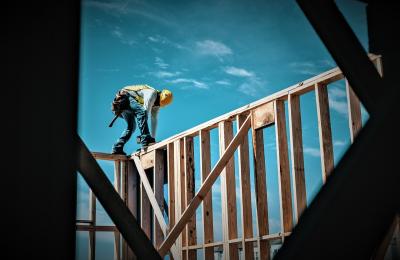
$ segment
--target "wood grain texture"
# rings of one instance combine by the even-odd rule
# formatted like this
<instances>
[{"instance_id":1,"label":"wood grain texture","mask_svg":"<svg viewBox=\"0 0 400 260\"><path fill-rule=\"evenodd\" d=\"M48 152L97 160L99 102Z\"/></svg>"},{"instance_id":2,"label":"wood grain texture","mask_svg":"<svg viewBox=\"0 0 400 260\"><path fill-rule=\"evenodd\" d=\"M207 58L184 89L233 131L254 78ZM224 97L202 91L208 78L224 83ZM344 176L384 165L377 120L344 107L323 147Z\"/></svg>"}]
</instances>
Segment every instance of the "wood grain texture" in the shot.
<instances>
[{"instance_id":1,"label":"wood grain texture","mask_svg":"<svg viewBox=\"0 0 400 260\"><path fill-rule=\"evenodd\" d=\"M301 119L300 106L300 100L299 96L295 95L289 95L288 104L289 111L290 143L291 147L292 171L293 188L294 198L294 202L295 222L296 224L299 218L306 207L307 203L306 198L306 189L304 167L304 156L303 152L302 131Z\"/></svg>"},{"instance_id":2,"label":"wood grain texture","mask_svg":"<svg viewBox=\"0 0 400 260\"><path fill-rule=\"evenodd\" d=\"M238 161L239 169L241 200L241 214L243 233L243 252L245 260L250 260L254 258L254 248L252 242L245 242L245 239L253 237L253 231L251 193L249 151L248 137L246 135L239 147L238 152ZM239 130L243 124L246 118L245 115L237 115L237 129Z\"/></svg>"},{"instance_id":3,"label":"wood grain texture","mask_svg":"<svg viewBox=\"0 0 400 260\"><path fill-rule=\"evenodd\" d=\"M326 85L315 84L315 88L316 98L318 118L319 137L320 143L321 159L322 175L323 183L325 183L327 178L332 171L334 166L333 148L332 139L331 127L330 120L329 103L327 87Z\"/></svg>"},{"instance_id":4,"label":"wood grain texture","mask_svg":"<svg viewBox=\"0 0 400 260\"><path fill-rule=\"evenodd\" d=\"M237 220L236 197L235 172L234 158L233 156L228 162L225 167L220 176L221 180L221 199L223 231L224 249L224 256L228 259L239 259L238 253L237 244L229 244L228 240L237 238ZM223 155L227 147L233 138L233 131L232 122L228 121L224 121L219 124L219 141L220 155Z\"/></svg>"},{"instance_id":5,"label":"wood grain texture","mask_svg":"<svg viewBox=\"0 0 400 260\"><path fill-rule=\"evenodd\" d=\"M286 123L285 106L284 101L278 99L275 103L275 117L277 153L278 182L279 187L280 207L281 215L280 213L281 221L282 232L288 232L292 230L293 224L292 200L290 177L290 171L289 166L287 134L286 129Z\"/></svg>"},{"instance_id":6,"label":"wood grain texture","mask_svg":"<svg viewBox=\"0 0 400 260\"><path fill-rule=\"evenodd\" d=\"M204 183L210 172L211 168L210 138L210 134L208 130L201 130L199 134L200 150L200 160L201 164L200 166L202 182ZM212 190L211 188L205 197L203 201L203 230L204 244L210 243L214 242L213 227L213 220L212 197ZM204 259L214 259L214 248L204 248Z\"/></svg>"},{"instance_id":7,"label":"wood grain texture","mask_svg":"<svg viewBox=\"0 0 400 260\"><path fill-rule=\"evenodd\" d=\"M257 219L259 236L268 235L269 233L268 213L267 200L267 193L266 174L265 165L264 144L263 131L262 129L256 130L252 128L253 155L254 165L254 175L256 196L256 203ZM259 241L259 254L262 256L267 256L269 260L270 250L269 241Z\"/></svg>"}]
</instances>

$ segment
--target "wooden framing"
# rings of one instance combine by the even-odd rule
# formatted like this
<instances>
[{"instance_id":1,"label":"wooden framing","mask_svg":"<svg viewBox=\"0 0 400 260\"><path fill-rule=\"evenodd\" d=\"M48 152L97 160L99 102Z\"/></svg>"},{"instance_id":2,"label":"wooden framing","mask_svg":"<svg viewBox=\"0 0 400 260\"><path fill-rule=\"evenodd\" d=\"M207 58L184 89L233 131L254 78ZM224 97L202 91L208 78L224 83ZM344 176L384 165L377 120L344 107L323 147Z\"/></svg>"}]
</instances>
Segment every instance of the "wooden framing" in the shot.
<instances>
[{"instance_id":1,"label":"wooden framing","mask_svg":"<svg viewBox=\"0 0 400 260\"><path fill-rule=\"evenodd\" d=\"M201 130L199 134L200 150L200 159L201 165L200 169L201 173L202 183L206 180L211 169L210 139L210 135L209 130ZM214 242L213 225L213 220L212 197L212 190L210 190L205 197L203 201L203 231L204 243L210 243ZM213 260L214 258L214 248L204 248L204 259L208 259Z\"/></svg>"},{"instance_id":2,"label":"wooden framing","mask_svg":"<svg viewBox=\"0 0 400 260\"><path fill-rule=\"evenodd\" d=\"M285 106L284 101L280 100L275 100L275 121L276 131L277 157L278 178L279 190L281 218L281 222L282 232L291 232L293 225L292 198L290 183L290 175L288 153L288 145L287 138L286 125Z\"/></svg>"},{"instance_id":3,"label":"wooden framing","mask_svg":"<svg viewBox=\"0 0 400 260\"><path fill-rule=\"evenodd\" d=\"M296 224L303 211L306 207L307 203L306 194L306 187L304 169L304 157L303 152L302 133L301 122L300 103L300 99L298 95L290 94L288 100L289 119L290 137L292 168L293 193L294 197L294 204L295 222Z\"/></svg>"},{"instance_id":4,"label":"wooden framing","mask_svg":"<svg viewBox=\"0 0 400 260\"><path fill-rule=\"evenodd\" d=\"M221 190L222 222L223 226L224 256L225 259L237 259L239 258L237 245L227 243L231 239L235 239L238 237L237 230L237 221L236 198L235 171L234 157L231 157L227 163L224 169L221 173ZM219 124L219 141L220 155L223 155L227 147L231 141L233 137L233 132L232 123L229 121L224 121Z\"/></svg>"},{"instance_id":5,"label":"wooden framing","mask_svg":"<svg viewBox=\"0 0 400 260\"><path fill-rule=\"evenodd\" d=\"M185 205L188 205L193 198L195 194L195 177L194 154L194 148L193 137L184 137L184 153L185 175L185 179L186 183L185 188L186 188L185 197ZM186 232L187 242L187 246L196 245L197 241L196 220L196 215L194 214L189 220L187 224ZM196 250L187 250L187 259L197 259L197 254Z\"/></svg>"},{"instance_id":6,"label":"wooden framing","mask_svg":"<svg viewBox=\"0 0 400 260\"><path fill-rule=\"evenodd\" d=\"M321 160L322 175L323 183L325 183L327 178L333 169L334 165L333 147L330 120L329 104L327 87L326 85L316 84L315 87L316 99L318 118L319 138L320 142Z\"/></svg>"},{"instance_id":7,"label":"wooden framing","mask_svg":"<svg viewBox=\"0 0 400 260\"><path fill-rule=\"evenodd\" d=\"M159 223L159 218L162 218L164 220L163 211L164 205L163 207L164 201L164 191L163 187L164 181L164 171L165 173L164 164L164 150L156 150L152 153L154 153L154 169L153 184L154 194L156 202L159 207L159 211L153 207L154 215L160 214L156 217L153 217L154 236L154 243L157 249L162 242L166 233L167 226L164 221L163 227L162 229Z\"/></svg>"},{"instance_id":8,"label":"wooden framing","mask_svg":"<svg viewBox=\"0 0 400 260\"><path fill-rule=\"evenodd\" d=\"M132 157L95 152L91 153L96 159L114 161L114 186L135 218L139 211L142 228L163 257L169 252L172 259L197 259L197 250L204 249L204 259L214 259L214 252L223 252L224 259L239 259L239 250L243 250L244 259L253 259L256 249L261 259L269 259L271 241L282 242L297 222L307 204L301 117L300 108L300 95L315 90L321 156L322 176L324 183L334 166L334 157L327 85L344 78L340 69L336 68L202 124L149 147L146 152L134 153ZM263 128L275 124L278 179L282 231L270 235ZM90 194L90 213L89 220L77 220L77 230L89 232L90 245L89 258L95 259L95 232L113 232L115 236L114 243L114 259L135 259L134 255L120 235L119 231L113 226L96 226L96 198ZM221 174L223 241L214 241L214 230L212 200L212 185ZM352 141L362 126L360 102L346 80L349 116L349 123ZM219 139L220 157L215 166L211 169L211 153L210 130L215 128L219 129ZM193 137L199 136L200 169L202 184L199 190L195 193L195 165ZM201 203L204 244L197 244L195 212ZM251 194L250 169L248 131L251 126L255 193ZM236 191L240 193L242 237L238 237ZM235 182L235 173L234 152L238 149L238 159L239 180ZM288 107L290 150L288 147L285 104L287 99ZM380 74L382 75L380 56L370 55ZM164 201L164 176L168 177L168 201ZM253 222L252 205L252 195L256 201L256 216L257 221ZM233 123L236 119L237 125L237 135L233 137ZM164 218L164 209L168 211L168 223ZM258 231L253 235L253 225ZM290 177L290 168L292 175L292 187Z\"/></svg>"},{"instance_id":9,"label":"wooden framing","mask_svg":"<svg viewBox=\"0 0 400 260\"><path fill-rule=\"evenodd\" d=\"M242 244L244 257L246 260L250 260L254 258L254 251L253 242L245 242L245 239L252 238L253 236L252 210L251 205L251 194L250 173L249 152L249 148L248 139L245 135L242 142L239 147L238 152L239 175L240 179L240 195L242 208L241 209L241 214L243 234ZM244 115L237 115L237 131L242 126L246 118Z\"/></svg>"},{"instance_id":10,"label":"wooden framing","mask_svg":"<svg viewBox=\"0 0 400 260\"><path fill-rule=\"evenodd\" d=\"M348 105L349 123L350 134L351 142L354 142L354 139L358 133L362 126L361 105L359 100L349 84L347 80L346 81L346 85L347 101Z\"/></svg>"},{"instance_id":11,"label":"wooden framing","mask_svg":"<svg viewBox=\"0 0 400 260\"><path fill-rule=\"evenodd\" d=\"M264 146L263 134L263 130L261 129L256 130L252 128L253 157L254 165L254 175L256 198L256 208L258 223L258 236L263 236L269 234L268 212L267 201L267 191L265 163ZM269 260L270 252L270 246L268 241L262 241L258 241L259 255L266 256Z\"/></svg>"},{"instance_id":12,"label":"wooden framing","mask_svg":"<svg viewBox=\"0 0 400 260\"><path fill-rule=\"evenodd\" d=\"M132 214L136 219L138 216L138 207L137 203L138 199L139 187L138 173L137 169L132 161L127 161L126 163L128 167L127 166L126 179L126 192L127 190L126 203L128 208L131 212ZM136 259L136 257L133 251L129 248L127 250L127 259ZM117 256L116 259L120 259Z\"/></svg>"},{"instance_id":13,"label":"wooden framing","mask_svg":"<svg viewBox=\"0 0 400 260\"><path fill-rule=\"evenodd\" d=\"M96 226L96 198L93 192L90 189L89 196L89 217L92 226ZM93 231L89 231L89 258L90 260L94 260L95 259L96 245L96 236L95 231L91 230Z\"/></svg>"}]
</instances>

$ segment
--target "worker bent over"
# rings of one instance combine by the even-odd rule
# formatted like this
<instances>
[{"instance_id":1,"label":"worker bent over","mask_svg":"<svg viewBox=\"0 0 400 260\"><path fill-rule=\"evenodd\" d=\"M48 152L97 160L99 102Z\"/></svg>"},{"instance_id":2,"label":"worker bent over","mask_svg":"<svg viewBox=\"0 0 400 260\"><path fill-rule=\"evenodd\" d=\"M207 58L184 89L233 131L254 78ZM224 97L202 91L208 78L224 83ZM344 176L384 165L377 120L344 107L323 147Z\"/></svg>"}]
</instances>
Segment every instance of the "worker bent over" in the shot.
<instances>
[{"instance_id":1,"label":"worker bent over","mask_svg":"<svg viewBox=\"0 0 400 260\"><path fill-rule=\"evenodd\" d=\"M116 114L116 118L121 117L126 121L127 127L112 148L112 154L120 154L127 155L123 150L124 145L128 142L136 128L136 121L141 134L138 137L138 141L142 146L144 148L156 142L155 141L157 126L157 120L159 108L167 105L172 102L173 96L171 92L165 89L161 91L159 91L147 85L134 85L130 86L127 86L119 91L112 105L112 111ZM151 117L151 135L150 133L148 125L148 113ZM110 126L111 127L115 119L114 119Z\"/></svg>"}]
</instances>

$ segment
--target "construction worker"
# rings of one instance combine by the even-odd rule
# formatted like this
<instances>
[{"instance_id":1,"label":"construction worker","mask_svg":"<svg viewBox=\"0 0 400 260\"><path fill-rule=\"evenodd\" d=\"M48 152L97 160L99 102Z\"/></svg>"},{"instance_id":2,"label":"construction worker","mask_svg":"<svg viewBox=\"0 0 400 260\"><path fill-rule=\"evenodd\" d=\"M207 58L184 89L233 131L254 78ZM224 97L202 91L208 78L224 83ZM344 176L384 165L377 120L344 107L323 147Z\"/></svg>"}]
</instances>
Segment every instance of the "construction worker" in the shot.
<instances>
[{"instance_id":1,"label":"construction worker","mask_svg":"<svg viewBox=\"0 0 400 260\"><path fill-rule=\"evenodd\" d=\"M171 104L173 97L172 92L166 89L159 91L147 85L130 85L132 86L127 86L121 89L120 93L126 93L129 98L129 106L127 106L119 113L119 117L123 117L127 124L127 127L112 148L112 154L121 154L126 155L123 149L124 146L129 140L136 127L136 121L140 131L140 135L138 137L137 142L141 144L143 149L152 144L155 143L155 139L157 127L157 120L159 108ZM151 135L150 133L148 125L148 115L151 115Z\"/></svg>"}]
</instances>

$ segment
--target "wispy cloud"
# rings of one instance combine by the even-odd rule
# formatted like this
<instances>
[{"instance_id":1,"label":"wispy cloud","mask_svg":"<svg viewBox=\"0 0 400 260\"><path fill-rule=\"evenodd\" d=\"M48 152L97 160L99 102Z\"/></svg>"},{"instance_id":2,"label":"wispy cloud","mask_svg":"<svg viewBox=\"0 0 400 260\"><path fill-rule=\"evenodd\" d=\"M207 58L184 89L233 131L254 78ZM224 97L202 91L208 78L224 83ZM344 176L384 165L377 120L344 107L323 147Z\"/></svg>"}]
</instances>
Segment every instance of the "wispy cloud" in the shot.
<instances>
[{"instance_id":1,"label":"wispy cloud","mask_svg":"<svg viewBox=\"0 0 400 260\"><path fill-rule=\"evenodd\" d=\"M211 40L206 40L202 41L198 41L194 44L196 44L196 48L199 54L205 55L209 55L217 57L221 59L223 56L230 55L233 53L231 48L230 48L226 45L220 42Z\"/></svg>"},{"instance_id":2,"label":"wispy cloud","mask_svg":"<svg viewBox=\"0 0 400 260\"><path fill-rule=\"evenodd\" d=\"M162 69L167 69L165 68L169 67L169 64L165 63L164 60L159 57L155 57L155 63L153 63Z\"/></svg>"},{"instance_id":3,"label":"wispy cloud","mask_svg":"<svg viewBox=\"0 0 400 260\"><path fill-rule=\"evenodd\" d=\"M329 106L335 111L341 115L347 117L348 115L348 108L346 98L346 93L344 90L337 87L333 87L335 88L330 88L328 89L329 97Z\"/></svg>"},{"instance_id":4,"label":"wispy cloud","mask_svg":"<svg viewBox=\"0 0 400 260\"><path fill-rule=\"evenodd\" d=\"M289 63L289 67L291 67L294 72L297 73L305 75L316 75L323 72L325 70L334 67L335 65L332 61L328 60L318 60L320 61L310 62L293 62Z\"/></svg>"},{"instance_id":5,"label":"wispy cloud","mask_svg":"<svg viewBox=\"0 0 400 260\"><path fill-rule=\"evenodd\" d=\"M227 80L219 80L215 82L216 84L228 86L232 84Z\"/></svg>"},{"instance_id":6,"label":"wispy cloud","mask_svg":"<svg viewBox=\"0 0 400 260\"><path fill-rule=\"evenodd\" d=\"M261 90L263 90L265 85L265 82L264 82L260 79L258 77L254 76L249 78L243 83L239 86L238 90L243 93L247 95L252 96L254 97L259 96Z\"/></svg>"},{"instance_id":7,"label":"wispy cloud","mask_svg":"<svg viewBox=\"0 0 400 260\"><path fill-rule=\"evenodd\" d=\"M149 73L159 78L169 78L177 76L181 74L180 72L174 72L162 71L158 71L157 72L153 72Z\"/></svg>"},{"instance_id":8,"label":"wispy cloud","mask_svg":"<svg viewBox=\"0 0 400 260\"><path fill-rule=\"evenodd\" d=\"M135 39L132 37L122 32L122 31L119 27L115 27L111 32L112 35L120 40L121 43L126 44L131 46L137 43Z\"/></svg>"},{"instance_id":9,"label":"wispy cloud","mask_svg":"<svg viewBox=\"0 0 400 260\"><path fill-rule=\"evenodd\" d=\"M249 71L246 70L246 69L234 67L226 67L224 70L226 73L234 76L241 77L253 77L256 75L253 72Z\"/></svg>"},{"instance_id":10,"label":"wispy cloud","mask_svg":"<svg viewBox=\"0 0 400 260\"><path fill-rule=\"evenodd\" d=\"M243 68L233 67L235 66L231 66L223 68L224 72L228 74L236 77L243 78L246 80L238 86L238 91L250 96L256 97L259 93L264 87L265 86L265 82L260 79L254 72L247 70Z\"/></svg>"},{"instance_id":11,"label":"wispy cloud","mask_svg":"<svg viewBox=\"0 0 400 260\"><path fill-rule=\"evenodd\" d=\"M349 144L345 141L343 140L335 140L333 144L335 146L344 146Z\"/></svg>"},{"instance_id":12,"label":"wispy cloud","mask_svg":"<svg viewBox=\"0 0 400 260\"><path fill-rule=\"evenodd\" d=\"M315 157L319 157L321 156L320 154L320 150L318 148L310 147L304 147L303 152L308 155Z\"/></svg>"},{"instance_id":13,"label":"wispy cloud","mask_svg":"<svg viewBox=\"0 0 400 260\"><path fill-rule=\"evenodd\" d=\"M193 88L205 89L209 89L208 85L206 83L198 81L194 79L180 78L170 81L173 83L179 84L180 83L187 83L191 84L189 85L186 84L183 88Z\"/></svg>"},{"instance_id":14,"label":"wispy cloud","mask_svg":"<svg viewBox=\"0 0 400 260\"><path fill-rule=\"evenodd\" d=\"M143 19L143 18L162 25L172 27L177 27L176 23L172 21L171 17L167 17L167 13L162 13L158 10L156 10L150 6L143 3L144 2L136 3L134 7L129 6L129 1L119 2L114 2L92 1L86 1L82 2L87 6L97 8L109 13L109 14L113 15L122 16L120 15L138 16Z\"/></svg>"},{"instance_id":15,"label":"wispy cloud","mask_svg":"<svg viewBox=\"0 0 400 260\"><path fill-rule=\"evenodd\" d=\"M148 36L147 38L150 42L155 43L171 46L178 49L188 49L188 48L178 43L174 42L170 40L166 37L158 35L154 35L152 36Z\"/></svg>"}]
</instances>

